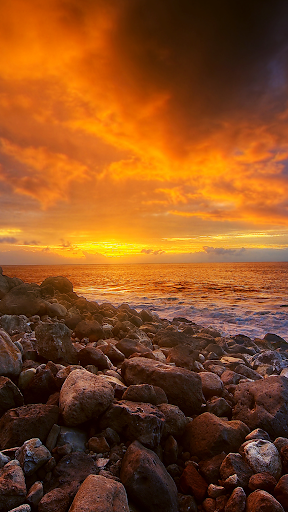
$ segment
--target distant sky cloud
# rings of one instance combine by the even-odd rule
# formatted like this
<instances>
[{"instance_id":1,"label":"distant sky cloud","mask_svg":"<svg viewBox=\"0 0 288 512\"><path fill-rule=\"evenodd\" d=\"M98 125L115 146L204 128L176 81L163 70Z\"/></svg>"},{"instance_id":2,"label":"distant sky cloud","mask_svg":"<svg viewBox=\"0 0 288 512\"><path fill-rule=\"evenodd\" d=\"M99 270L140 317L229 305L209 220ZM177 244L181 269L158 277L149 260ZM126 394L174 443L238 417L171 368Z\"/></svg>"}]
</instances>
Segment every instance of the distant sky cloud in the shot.
<instances>
[{"instance_id":1,"label":"distant sky cloud","mask_svg":"<svg viewBox=\"0 0 288 512\"><path fill-rule=\"evenodd\" d=\"M16 238L12 237L0 237L0 244L16 244L18 240Z\"/></svg>"}]
</instances>

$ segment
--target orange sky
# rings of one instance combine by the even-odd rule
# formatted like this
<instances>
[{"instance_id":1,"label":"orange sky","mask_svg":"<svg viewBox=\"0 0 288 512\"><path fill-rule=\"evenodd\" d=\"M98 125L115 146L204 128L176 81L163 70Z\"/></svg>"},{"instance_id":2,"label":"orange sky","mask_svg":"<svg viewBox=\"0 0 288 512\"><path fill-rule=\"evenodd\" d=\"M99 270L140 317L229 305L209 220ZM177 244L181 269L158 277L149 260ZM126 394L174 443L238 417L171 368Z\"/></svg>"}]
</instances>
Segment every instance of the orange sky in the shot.
<instances>
[{"instance_id":1,"label":"orange sky","mask_svg":"<svg viewBox=\"0 0 288 512\"><path fill-rule=\"evenodd\" d=\"M0 264L81 263L288 260L288 200L287 196L288 154L287 56L288 40L286 25L288 10L285 0L232 2L227 0L200 2L185 0L32 0L2 0L0 6Z\"/></svg>"}]
</instances>

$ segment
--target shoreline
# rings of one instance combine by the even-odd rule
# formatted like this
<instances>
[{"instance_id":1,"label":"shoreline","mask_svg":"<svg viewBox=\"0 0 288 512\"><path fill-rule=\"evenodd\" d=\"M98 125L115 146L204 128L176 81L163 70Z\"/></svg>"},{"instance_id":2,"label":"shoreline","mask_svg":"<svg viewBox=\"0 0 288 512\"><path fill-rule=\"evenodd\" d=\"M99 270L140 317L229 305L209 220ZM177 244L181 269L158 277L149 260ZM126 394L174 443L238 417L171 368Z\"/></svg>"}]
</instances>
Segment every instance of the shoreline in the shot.
<instances>
[{"instance_id":1,"label":"shoreline","mask_svg":"<svg viewBox=\"0 0 288 512\"><path fill-rule=\"evenodd\" d=\"M285 483L288 478L288 345L284 339L272 333L253 340L241 333L225 338L218 330L205 328L185 318L163 319L147 308L137 312L126 303L116 307L109 303L98 304L75 294L71 281L61 276L46 278L40 286L5 276L0 272L0 467L0 510L9 512L16 507L17 512L52 512L57 502L57 512L80 512L83 502L91 504L87 511L93 510L95 500L102 500L105 512L137 510L179 512L233 511L237 509L254 512L251 503L281 512L287 511L288 498ZM12 485L17 479L18 487L12 492ZM107 502L115 503L111 509ZM120 501L115 505L116 494Z\"/></svg>"}]
</instances>

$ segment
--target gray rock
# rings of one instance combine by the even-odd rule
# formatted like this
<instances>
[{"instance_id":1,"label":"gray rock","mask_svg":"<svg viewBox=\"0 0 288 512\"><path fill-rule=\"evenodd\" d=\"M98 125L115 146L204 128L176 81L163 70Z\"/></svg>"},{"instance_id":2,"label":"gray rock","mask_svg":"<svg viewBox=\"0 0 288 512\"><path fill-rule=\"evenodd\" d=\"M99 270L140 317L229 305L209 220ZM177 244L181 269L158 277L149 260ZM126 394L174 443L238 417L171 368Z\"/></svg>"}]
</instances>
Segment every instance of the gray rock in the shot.
<instances>
[{"instance_id":1,"label":"gray rock","mask_svg":"<svg viewBox=\"0 0 288 512\"><path fill-rule=\"evenodd\" d=\"M32 285L25 283L14 287L1 299L0 305L0 313L11 315L24 315L28 317L38 314L44 314L46 311L46 304L41 297L40 287L36 285Z\"/></svg>"},{"instance_id":2,"label":"gray rock","mask_svg":"<svg viewBox=\"0 0 288 512\"><path fill-rule=\"evenodd\" d=\"M0 319L0 324L3 329L10 335L13 335L17 333L29 333L33 332L28 322L28 318L24 315L3 315Z\"/></svg>"},{"instance_id":3,"label":"gray rock","mask_svg":"<svg viewBox=\"0 0 288 512\"><path fill-rule=\"evenodd\" d=\"M39 438L33 438L24 442L24 444L17 450L15 454L15 458L19 461L25 475L28 476L32 475L34 473L44 464L52 457L48 449L42 443Z\"/></svg>"},{"instance_id":4,"label":"gray rock","mask_svg":"<svg viewBox=\"0 0 288 512\"><path fill-rule=\"evenodd\" d=\"M277 449L275 445L269 441L265 440L257 439L259 440L252 441L246 444L243 449L244 455L246 461L252 469L254 473L260 473L267 472L273 475L277 481L280 477L282 472L282 467L281 458Z\"/></svg>"},{"instance_id":5,"label":"gray rock","mask_svg":"<svg viewBox=\"0 0 288 512\"><path fill-rule=\"evenodd\" d=\"M83 423L92 418L96 418L106 410L108 409L114 397L114 392L112 386L106 380L83 369L72 371L66 379L60 391L59 405L65 424L72 427Z\"/></svg>"},{"instance_id":6,"label":"gray rock","mask_svg":"<svg viewBox=\"0 0 288 512\"><path fill-rule=\"evenodd\" d=\"M253 472L249 465L245 462L239 453L229 453L225 458L221 465L220 470L220 474L222 481L226 480L226 479L235 474L237 474L239 485L242 487L247 487L249 482L250 477L252 476Z\"/></svg>"},{"instance_id":7,"label":"gray rock","mask_svg":"<svg viewBox=\"0 0 288 512\"><path fill-rule=\"evenodd\" d=\"M8 410L15 407L22 406L24 403L23 395L15 384L7 377L0 376L0 417Z\"/></svg>"},{"instance_id":8,"label":"gray rock","mask_svg":"<svg viewBox=\"0 0 288 512\"><path fill-rule=\"evenodd\" d=\"M71 338L72 331L63 323L40 323L35 330L37 352L41 356L56 363L62 361L71 364L77 364L78 360L77 353L72 343Z\"/></svg>"}]
</instances>

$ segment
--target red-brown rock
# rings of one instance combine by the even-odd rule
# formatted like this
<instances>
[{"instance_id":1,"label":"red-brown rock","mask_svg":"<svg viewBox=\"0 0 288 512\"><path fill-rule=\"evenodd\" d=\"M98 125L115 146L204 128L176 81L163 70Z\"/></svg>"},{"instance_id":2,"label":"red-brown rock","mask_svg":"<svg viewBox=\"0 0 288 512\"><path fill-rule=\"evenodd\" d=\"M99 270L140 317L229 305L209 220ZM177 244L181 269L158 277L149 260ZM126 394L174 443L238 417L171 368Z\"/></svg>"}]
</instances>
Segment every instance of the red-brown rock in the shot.
<instances>
[{"instance_id":1,"label":"red-brown rock","mask_svg":"<svg viewBox=\"0 0 288 512\"><path fill-rule=\"evenodd\" d=\"M196 500L200 502L204 500L208 486L207 482L204 479L199 473L193 464L188 464L184 470L180 478L180 483L179 483L181 491L185 494L191 494L195 496Z\"/></svg>"}]
</instances>

